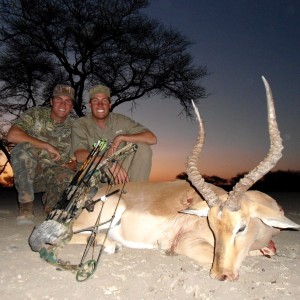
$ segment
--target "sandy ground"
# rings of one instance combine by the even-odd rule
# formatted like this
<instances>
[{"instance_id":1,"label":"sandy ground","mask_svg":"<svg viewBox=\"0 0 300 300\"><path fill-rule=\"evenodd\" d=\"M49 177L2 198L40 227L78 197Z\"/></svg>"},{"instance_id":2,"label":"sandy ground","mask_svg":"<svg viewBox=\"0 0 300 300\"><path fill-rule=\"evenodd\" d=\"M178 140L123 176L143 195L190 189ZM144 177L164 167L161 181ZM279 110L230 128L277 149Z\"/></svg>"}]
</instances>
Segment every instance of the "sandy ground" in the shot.
<instances>
[{"instance_id":1,"label":"sandy ground","mask_svg":"<svg viewBox=\"0 0 300 300\"><path fill-rule=\"evenodd\" d=\"M0 224L1 228L0 241L0 265L1 299L96 299L221 299L225 300L246 299L300 299L300 232L287 230L282 232L274 238L278 251L277 255L271 258L261 257L247 257L241 267L239 280L235 282L220 282L209 277L209 270L198 265L192 260L182 256L167 256L162 252L151 250L136 250L124 248L115 255L102 254L97 270L91 278L83 282L76 281L75 273L67 271L60 271L40 258L38 253L32 252L28 244L28 238L33 228L31 225L16 226L17 206L15 190L1 190L0 191ZM284 208L288 217L295 222L300 223L300 193L275 194L277 200ZM82 246L74 245L67 245L63 252L71 262L79 263L83 250ZM37 224L43 222L45 217L42 212L40 201L35 200Z\"/></svg>"}]
</instances>

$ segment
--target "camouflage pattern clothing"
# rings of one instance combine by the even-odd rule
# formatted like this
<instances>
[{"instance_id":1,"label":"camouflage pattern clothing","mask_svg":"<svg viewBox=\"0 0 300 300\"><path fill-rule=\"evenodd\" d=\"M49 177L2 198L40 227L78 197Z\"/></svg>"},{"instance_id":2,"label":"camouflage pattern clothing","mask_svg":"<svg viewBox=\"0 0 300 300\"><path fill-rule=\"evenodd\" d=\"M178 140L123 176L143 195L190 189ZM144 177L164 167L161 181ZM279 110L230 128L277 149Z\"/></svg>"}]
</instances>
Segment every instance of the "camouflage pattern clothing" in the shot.
<instances>
[{"instance_id":1,"label":"camouflage pattern clothing","mask_svg":"<svg viewBox=\"0 0 300 300\"><path fill-rule=\"evenodd\" d=\"M50 109L42 107L36 107L28 110L18 119L13 123L30 135L41 140L49 143L59 149L61 156L60 160L54 162L46 150L34 148L31 143L26 142L17 144L11 152L11 164L13 169L15 185L19 195L18 199L20 203L30 202L34 200L34 193L41 192L45 192L43 199L43 204L52 207L58 202L60 195L70 182L74 175L73 171L60 165L70 160L71 130L71 121L69 117L65 122L61 123L54 122L50 116Z\"/></svg>"},{"instance_id":2,"label":"camouflage pattern clothing","mask_svg":"<svg viewBox=\"0 0 300 300\"><path fill-rule=\"evenodd\" d=\"M82 149L90 151L93 147L94 143L101 139L106 139L108 143L112 142L115 137L120 134L134 134L144 132L148 129L139 123L121 114L110 112L105 128L100 128L93 119L91 113L74 121L72 131L72 147L71 151L72 155L77 149ZM128 174L130 181L145 181L149 179L152 162L152 151L151 146L145 143L137 143L138 149L133 160ZM127 171L131 161L127 159L122 166ZM124 146L126 144L122 143L119 148Z\"/></svg>"}]
</instances>

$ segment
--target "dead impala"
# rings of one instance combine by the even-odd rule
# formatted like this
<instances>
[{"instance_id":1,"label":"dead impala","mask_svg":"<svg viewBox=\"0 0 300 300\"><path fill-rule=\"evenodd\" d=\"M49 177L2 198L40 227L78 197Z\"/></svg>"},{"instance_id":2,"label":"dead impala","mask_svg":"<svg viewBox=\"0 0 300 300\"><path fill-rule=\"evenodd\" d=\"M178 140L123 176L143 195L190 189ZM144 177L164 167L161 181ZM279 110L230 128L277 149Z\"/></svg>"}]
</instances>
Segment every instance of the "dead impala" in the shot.
<instances>
[{"instance_id":1,"label":"dead impala","mask_svg":"<svg viewBox=\"0 0 300 300\"><path fill-rule=\"evenodd\" d=\"M93 212L83 211L73 225L73 233L93 226L101 213L101 224L115 215L108 234L109 238L105 244L108 250L111 242L113 251L116 243L132 248L153 249L162 249L171 254L175 253L187 256L202 264L212 264L210 276L219 280L234 280L238 278L241 264L247 255L264 255L268 256L276 253L276 249L271 237L279 232L281 228L299 228L300 226L285 217L283 212L275 200L266 194L258 191L248 191L250 187L273 168L281 156L282 142L277 125L272 94L267 81L263 78L266 91L268 108L268 121L270 140L270 149L265 159L239 181L229 193L220 188L205 182L197 167L197 162L204 143L204 129L202 120L197 109L194 105L199 127L197 140L192 152L187 161L187 174L190 182L179 180L168 182L130 182L125 185L125 189L121 195L115 194L107 198L103 197L107 192L106 188L100 189L92 199L96 200L102 198L96 204ZM74 234L71 243L86 242L86 234ZM106 225L102 225L99 230L103 229ZM115 185L114 189L122 188Z\"/></svg>"}]
</instances>

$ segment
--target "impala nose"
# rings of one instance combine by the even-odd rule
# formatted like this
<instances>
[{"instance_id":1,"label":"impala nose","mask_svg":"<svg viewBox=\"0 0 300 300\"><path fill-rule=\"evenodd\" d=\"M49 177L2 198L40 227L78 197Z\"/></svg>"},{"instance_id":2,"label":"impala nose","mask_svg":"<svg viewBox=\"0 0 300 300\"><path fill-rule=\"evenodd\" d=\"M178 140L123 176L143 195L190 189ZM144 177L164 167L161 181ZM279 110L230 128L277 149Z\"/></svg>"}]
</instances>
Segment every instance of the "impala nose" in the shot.
<instances>
[{"instance_id":1,"label":"impala nose","mask_svg":"<svg viewBox=\"0 0 300 300\"><path fill-rule=\"evenodd\" d=\"M210 276L212 276L210 277L218 280L221 281L233 281L237 280L239 276L238 274L234 274L233 272L221 272L217 274L218 273L211 272Z\"/></svg>"},{"instance_id":2,"label":"impala nose","mask_svg":"<svg viewBox=\"0 0 300 300\"><path fill-rule=\"evenodd\" d=\"M239 276L232 273L233 274L223 274L216 278L219 280L222 281L233 281L237 280Z\"/></svg>"},{"instance_id":3,"label":"impala nose","mask_svg":"<svg viewBox=\"0 0 300 300\"><path fill-rule=\"evenodd\" d=\"M228 277L228 276L224 274L225 275L223 275L219 278L217 278L221 281L226 281Z\"/></svg>"}]
</instances>

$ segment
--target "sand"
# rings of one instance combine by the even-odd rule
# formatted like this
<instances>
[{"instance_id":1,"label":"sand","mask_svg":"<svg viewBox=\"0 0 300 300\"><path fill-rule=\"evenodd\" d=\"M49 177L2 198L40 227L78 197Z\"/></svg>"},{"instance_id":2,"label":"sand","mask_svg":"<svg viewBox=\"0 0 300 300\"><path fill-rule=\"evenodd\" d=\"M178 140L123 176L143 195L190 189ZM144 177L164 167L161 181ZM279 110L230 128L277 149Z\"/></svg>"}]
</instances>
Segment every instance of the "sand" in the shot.
<instances>
[{"instance_id":1,"label":"sand","mask_svg":"<svg viewBox=\"0 0 300 300\"><path fill-rule=\"evenodd\" d=\"M163 252L152 250L137 250L124 248L114 255L103 254L100 259L98 267L92 277L83 282L78 282L74 273L67 271L60 271L40 258L38 253L33 252L28 245L28 237L33 229L33 225L16 225L17 208L16 191L0 189L0 224L1 228L0 241L0 265L1 299L59 299L173 299L240 299L300 299L300 231L285 230L275 237L274 241L277 247L277 255L270 258L262 257L247 257L242 264L238 281L232 282L222 282L209 278L209 269L198 265L195 261L183 256L168 256ZM299 224L300 220L300 193L278 193L273 195L284 208L288 217ZM63 251L64 255L72 262L79 263L84 247L77 245L67 245ZM37 225L46 219L42 212L40 200L36 199L35 204Z\"/></svg>"}]
</instances>

